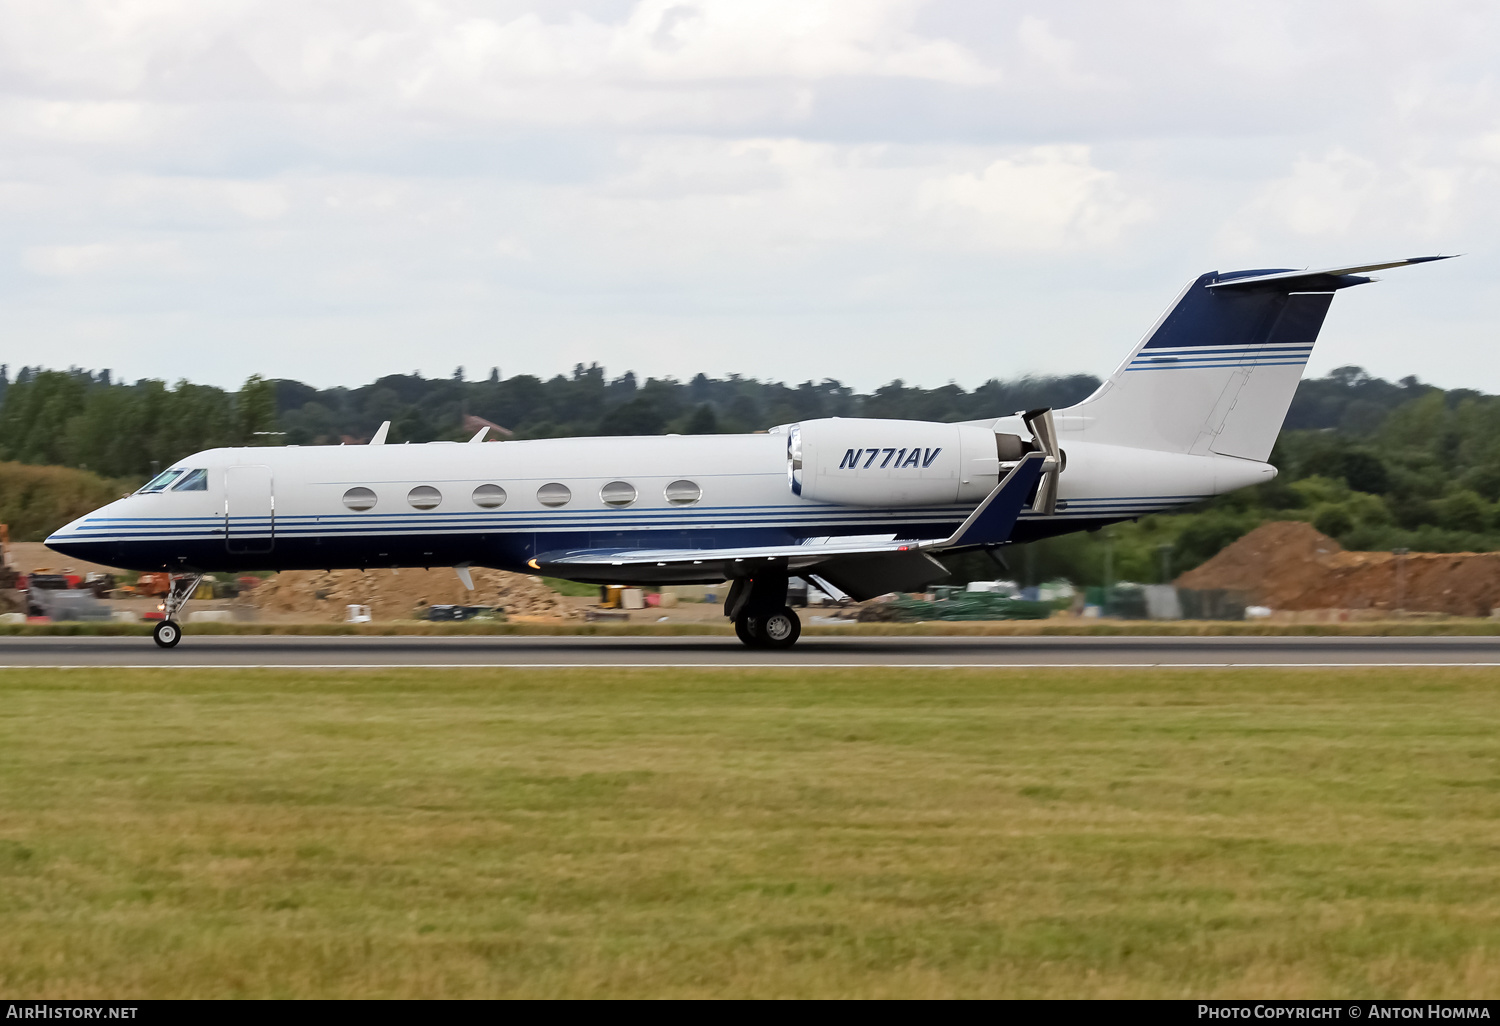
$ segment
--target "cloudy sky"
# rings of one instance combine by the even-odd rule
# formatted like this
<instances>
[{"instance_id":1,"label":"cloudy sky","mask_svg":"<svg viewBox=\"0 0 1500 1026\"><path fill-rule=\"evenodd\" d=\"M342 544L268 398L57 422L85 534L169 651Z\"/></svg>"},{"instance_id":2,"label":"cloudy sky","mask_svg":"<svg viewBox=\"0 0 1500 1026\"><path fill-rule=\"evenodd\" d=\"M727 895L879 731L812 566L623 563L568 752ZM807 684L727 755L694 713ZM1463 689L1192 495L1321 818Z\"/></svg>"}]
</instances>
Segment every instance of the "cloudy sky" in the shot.
<instances>
[{"instance_id":1,"label":"cloudy sky","mask_svg":"<svg viewBox=\"0 0 1500 1026\"><path fill-rule=\"evenodd\" d=\"M1500 391L1500 5L1480 0L1318 2L887 0L0 0L0 362L114 368L118 373L235 385L249 373L352 385L392 371L554 374L582 361L650 375L734 372L793 381L834 377L864 389L898 377L924 386L1033 372L1108 372L1189 278L1208 269L1321 266L1439 252L1468 254L1461 260L1383 273L1384 282L1342 294L1320 341L1312 372L1356 362L1379 374Z\"/></svg>"}]
</instances>

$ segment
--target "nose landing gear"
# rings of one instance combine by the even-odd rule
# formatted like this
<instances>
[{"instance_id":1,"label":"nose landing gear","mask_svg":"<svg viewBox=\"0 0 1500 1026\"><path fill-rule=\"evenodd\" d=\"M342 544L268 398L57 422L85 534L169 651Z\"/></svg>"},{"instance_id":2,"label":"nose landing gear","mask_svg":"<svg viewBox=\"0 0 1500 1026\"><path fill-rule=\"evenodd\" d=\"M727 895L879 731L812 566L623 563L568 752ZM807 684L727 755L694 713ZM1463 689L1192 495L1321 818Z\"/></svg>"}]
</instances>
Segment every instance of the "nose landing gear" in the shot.
<instances>
[{"instance_id":1,"label":"nose landing gear","mask_svg":"<svg viewBox=\"0 0 1500 1026\"><path fill-rule=\"evenodd\" d=\"M170 620L163 620L157 624L153 631L153 639L158 646L164 648L175 647L180 640L181 632L179 625L175 622Z\"/></svg>"},{"instance_id":2,"label":"nose landing gear","mask_svg":"<svg viewBox=\"0 0 1500 1026\"><path fill-rule=\"evenodd\" d=\"M204 577L202 573L174 574L169 575L169 588L163 602L165 617L153 630L153 639L160 648L171 648L176 646L181 639L182 630L176 619L182 608L195 592Z\"/></svg>"}]
</instances>

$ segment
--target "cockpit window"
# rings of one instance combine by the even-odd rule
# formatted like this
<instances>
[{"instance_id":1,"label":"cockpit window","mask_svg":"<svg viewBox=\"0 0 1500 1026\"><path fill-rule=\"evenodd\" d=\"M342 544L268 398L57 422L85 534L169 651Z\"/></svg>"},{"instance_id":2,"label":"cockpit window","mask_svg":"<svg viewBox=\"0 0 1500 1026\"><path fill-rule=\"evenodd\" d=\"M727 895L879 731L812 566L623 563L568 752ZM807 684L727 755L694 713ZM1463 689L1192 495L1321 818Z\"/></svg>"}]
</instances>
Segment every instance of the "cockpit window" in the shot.
<instances>
[{"instance_id":1,"label":"cockpit window","mask_svg":"<svg viewBox=\"0 0 1500 1026\"><path fill-rule=\"evenodd\" d=\"M207 491L207 469L192 469L173 487L172 491Z\"/></svg>"},{"instance_id":2,"label":"cockpit window","mask_svg":"<svg viewBox=\"0 0 1500 1026\"><path fill-rule=\"evenodd\" d=\"M139 490L138 494L154 493L164 491L179 477L186 472L184 468L177 468L164 471L155 477Z\"/></svg>"}]
</instances>

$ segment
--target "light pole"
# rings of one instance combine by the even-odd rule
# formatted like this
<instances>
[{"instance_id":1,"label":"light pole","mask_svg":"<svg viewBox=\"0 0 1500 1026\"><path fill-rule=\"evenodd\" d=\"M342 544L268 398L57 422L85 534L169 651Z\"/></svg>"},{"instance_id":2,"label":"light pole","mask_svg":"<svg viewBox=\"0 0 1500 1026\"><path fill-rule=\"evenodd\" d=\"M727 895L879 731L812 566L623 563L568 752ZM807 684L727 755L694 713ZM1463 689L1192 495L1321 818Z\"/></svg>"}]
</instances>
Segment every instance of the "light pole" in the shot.
<instances>
[{"instance_id":1,"label":"light pole","mask_svg":"<svg viewBox=\"0 0 1500 1026\"><path fill-rule=\"evenodd\" d=\"M1114 541L1112 528L1105 528L1104 533L1105 546L1104 557L1104 593L1101 614L1108 617L1113 586L1114 564Z\"/></svg>"},{"instance_id":2,"label":"light pole","mask_svg":"<svg viewBox=\"0 0 1500 1026\"><path fill-rule=\"evenodd\" d=\"M1404 616L1405 568L1405 556L1409 554L1409 547L1398 547L1393 549L1395 560L1396 595L1394 612L1398 616Z\"/></svg>"}]
</instances>

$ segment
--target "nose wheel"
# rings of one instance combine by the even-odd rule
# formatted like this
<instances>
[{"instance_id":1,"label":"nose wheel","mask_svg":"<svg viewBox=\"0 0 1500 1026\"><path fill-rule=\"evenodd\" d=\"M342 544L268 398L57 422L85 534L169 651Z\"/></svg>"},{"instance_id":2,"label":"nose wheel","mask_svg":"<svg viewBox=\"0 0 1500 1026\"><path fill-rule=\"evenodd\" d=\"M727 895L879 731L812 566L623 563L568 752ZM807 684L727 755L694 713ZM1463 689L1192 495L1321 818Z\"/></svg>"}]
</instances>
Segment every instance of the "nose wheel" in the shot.
<instances>
[{"instance_id":1,"label":"nose wheel","mask_svg":"<svg viewBox=\"0 0 1500 1026\"><path fill-rule=\"evenodd\" d=\"M165 617L153 630L153 639L160 648L171 648L176 646L181 639L182 630L176 619L182 608L195 592L205 575L199 573L171 574L169 578L169 588L163 602Z\"/></svg>"}]
</instances>

